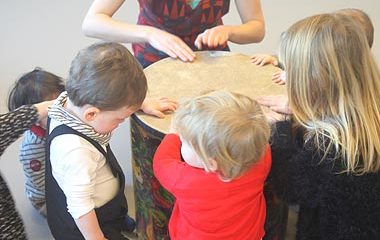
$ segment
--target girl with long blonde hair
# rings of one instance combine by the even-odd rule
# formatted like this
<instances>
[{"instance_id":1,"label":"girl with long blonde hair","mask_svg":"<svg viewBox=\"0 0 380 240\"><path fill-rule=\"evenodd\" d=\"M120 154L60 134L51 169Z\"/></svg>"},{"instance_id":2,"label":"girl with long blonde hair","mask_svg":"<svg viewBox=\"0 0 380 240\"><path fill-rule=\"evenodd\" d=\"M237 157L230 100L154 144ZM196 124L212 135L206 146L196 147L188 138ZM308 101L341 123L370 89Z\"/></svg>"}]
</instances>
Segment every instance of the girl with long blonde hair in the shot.
<instances>
[{"instance_id":1,"label":"girl with long blonde hair","mask_svg":"<svg viewBox=\"0 0 380 240\"><path fill-rule=\"evenodd\" d=\"M276 192L289 203L296 203L300 205L297 239L380 239L380 87L380 72L371 53L364 32L352 18L335 14L322 14L306 18L292 25L281 37L280 52L279 57L286 70L287 88L289 99L289 107L293 113L293 124L289 121L276 122L272 142L273 165L271 174ZM295 131L291 126L297 126L300 130Z\"/></svg>"}]
</instances>

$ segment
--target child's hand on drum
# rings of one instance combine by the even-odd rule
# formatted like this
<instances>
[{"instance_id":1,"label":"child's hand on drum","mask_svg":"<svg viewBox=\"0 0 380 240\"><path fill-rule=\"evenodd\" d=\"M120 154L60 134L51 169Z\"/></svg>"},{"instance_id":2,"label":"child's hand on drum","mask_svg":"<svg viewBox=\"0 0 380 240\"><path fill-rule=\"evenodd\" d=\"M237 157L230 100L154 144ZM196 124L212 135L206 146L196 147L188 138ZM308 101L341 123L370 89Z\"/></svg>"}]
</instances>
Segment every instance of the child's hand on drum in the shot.
<instances>
[{"instance_id":1,"label":"child's hand on drum","mask_svg":"<svg viewBox=\"0 0 380 240\"><path fill-rule=\"evenodd\" d=\"M257 65L263 66L267 64L271 64L275 66L278 66L278 60L274 57L270 55L264 54L257 54L253 55L251 59L252 59L252 63L256 64Z\"/></svg>"},{"instance_id":2,"label":"child's hand on drum","mask_svg":"<svg viewBox=\"0 0 380 240\"><path fill-rule=\"evenodd\" d=\"M256 101L260 104L267 107L271 110L277 113L282 114L288 115L292 114L292 112L288 105L288 96L286 95L270 95L268 96L263 96L256 98Z\"/></svg>"},{"instance_id":3,"label":"child's hand on drum","mask_svg":"<svg viewBox=\"0 0 380 240\"><path fill-rule=\"evenodd\" d=\"M169 98L163 97L159 97L161 98L146 98L141 106L141 110L145 113L151 115L161 118L165 118L165 112L172 112L176 110L177 106L177 101L174 100Z\"/></svg>"},{"instance_id":4,"label":"child's hand on drum","mask_svg":"<svg viewBox=\"0 0 380 240\"><path fill-rule=\"evenodd\" d=\"M276 72L273 74L272 75L272 81L277 84L282 85L284 85L286 82L286 72L281 70L281 71Z\"/></svg>"},{"instance_id":5,"label":"child's hand on drum","mask_svg":"<svg viewBox=\"0 0 380 240\"><path fill-rule=\"evenodd\" d=\"M274 111L264 111L264 115L266 116L267 120L267 122L271 125L275 123L280 121L284 121L286 120L288 115L286 114L279 113Z\"/></svg>"}]
</instances>

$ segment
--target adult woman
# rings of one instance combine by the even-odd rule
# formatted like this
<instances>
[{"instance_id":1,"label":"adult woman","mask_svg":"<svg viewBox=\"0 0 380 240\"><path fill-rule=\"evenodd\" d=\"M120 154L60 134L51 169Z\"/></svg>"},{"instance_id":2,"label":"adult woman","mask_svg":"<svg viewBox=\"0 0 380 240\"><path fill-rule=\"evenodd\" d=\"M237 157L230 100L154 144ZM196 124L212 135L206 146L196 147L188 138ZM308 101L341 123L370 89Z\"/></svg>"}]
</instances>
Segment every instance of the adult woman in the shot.
<instances>
[{"instance_id":1,"label":"adult woman","mask_svg":"<svg viewBox=\"0 0 380 240\"><path fill-rule=\"evenodd\" d=\"M47 107L53 102L45 102L33 105L23 106L8 113L0 115L0 155L2 155L6 148L18 138L35 123L47 118ZM15 207L15 204L5 181L0 174L0 239L27 239L22 221Z\"/></svg>"},{"instance_id":2,"label":"adult woman","mask_svg":"<svg viewBox=\"0 0 380 240\"><path fill-rule=\"evenodd\" d=\"M209 0L205 1L195 0L167 0L163 1L145 0L139 0L140 10L137 25L122 22L112 19L113 14L120 8L125 0L95 0L87 13L82 26L85 35L98 38L132 44L135 56L144 67L168 56L186 61L193 61L195 55L193 51L201 49L228 50L227 41L243 44L258 42L262 40L265 34L264 18L261 8L260 0L235 0L242 21L242 25L232 26L223 25L222 18L229 10L229 0Z\"/></svg>"}]
</instances>

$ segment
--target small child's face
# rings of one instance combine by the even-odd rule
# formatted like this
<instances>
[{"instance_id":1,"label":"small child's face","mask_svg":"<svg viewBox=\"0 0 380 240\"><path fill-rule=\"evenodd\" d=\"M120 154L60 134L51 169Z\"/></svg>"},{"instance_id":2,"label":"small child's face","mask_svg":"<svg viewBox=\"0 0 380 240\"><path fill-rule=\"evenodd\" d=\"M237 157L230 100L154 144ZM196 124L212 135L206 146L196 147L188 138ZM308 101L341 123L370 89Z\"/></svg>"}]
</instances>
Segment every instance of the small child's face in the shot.
<instances>
[{"instance_id":1,"label":"small child's face","mask_svg":"<svg viewBox=\"0 0 380 240\"><path fill-rule=\"evenodd\" d=\"M201 158L195 151L193 147L185 140L181 138L182 143L181 148L181 154L183 158L186 163L193 167L205 169L205 166Z\"/></svg>"},{"instance_id":2,"label":"small child's face","mask_svg":"<svg viewBox=\"0 0 380 240\"><path fill-rule=\"evenodd\" d=\"M121 108L111 111L102 111L98 112L94 119L90 122L88 124L92 126L95 130L96 131L102 134L106 134L111 132L115 129L127 118L131 115L138 110L134 107L121 107Z\"/></svg>"}]
</instances>

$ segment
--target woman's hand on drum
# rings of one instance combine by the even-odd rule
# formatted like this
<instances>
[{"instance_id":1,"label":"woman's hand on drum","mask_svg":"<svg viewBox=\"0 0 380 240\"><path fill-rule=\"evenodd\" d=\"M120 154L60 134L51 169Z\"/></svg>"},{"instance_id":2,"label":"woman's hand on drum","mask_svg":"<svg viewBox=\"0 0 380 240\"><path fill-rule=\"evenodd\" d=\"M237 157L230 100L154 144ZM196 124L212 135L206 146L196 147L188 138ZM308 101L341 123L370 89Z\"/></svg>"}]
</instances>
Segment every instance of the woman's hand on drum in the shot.
<instances>
[{"instance_id":1,"label":"woman's hand on drum","mask_svg":"<svg viewBox=\"0 0 380 240\"><path fill-rule=\"evenodd\" d=\"M277 84L280 85L284 85L286 82L286 72L281 70L281 71L276 72L273 74L272 75L272 81Z\"/></svg>"},{"instance_id":2,"label":"woman's hand on drum","mask_svg":"<svg viewBox=\"0 0 380 240\"><path fill-rule=\"evenodd\" d=\"M192 62L195 58L195 54L189 46L178 37L172 34L157 28L151 27L149 33L148 40L149 44L173 58L178 58L185 62L189 61Z\"/></svg>"},{"instance_id":3,"label":"woman's hand on drum","mask_svg":"<svg viewBox=\"0 0 380 240\"><path fill-rule=\"evenodd\" d=\"M256 54L251 57L252 61L252 63L257 64L255 65L263 66L267 64L271 64L275 66L278 66L278 59L273 56L266 54Z\"/></svg>"},{"instance_id":4,"label":"woman's hand on drum","mask_svg":"<svg viewBox=\"0 0 380 240\"><path fill-rule=\"evenodd\" d=\"M172 112L176 110L177 106L177 101L174 100L169 98L163 97L159 97L161 98L146 98L142 104L141 109L144 113L155 116L160 118L164 118L165 116L165 112Z\"/></svg>"},{"instance_id":5,"label":"woman's hand on drum","mask_svg":"<svg viewBox=\"0 0 380 240\"><path fill-rule=\"evenodd\" d=\"M205 46L210 49L217 48L218 46L222 46L223 47L227 46L227 41L229 40L230 30L230 26L221 25L210 29L205 30L204 32L198 35L194 43L195 47L196 46L200 51L204 45Z\"/></svg>"}]
</instances>

